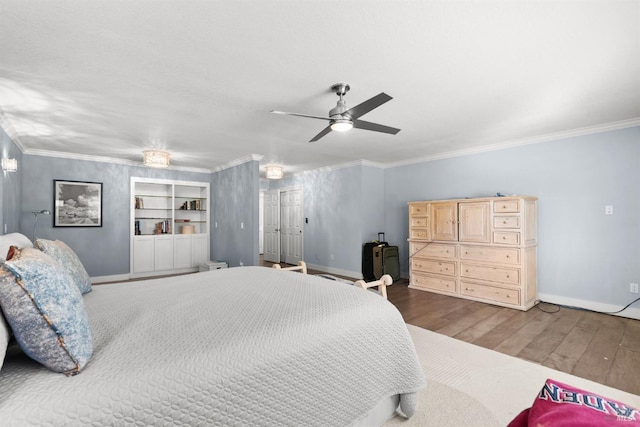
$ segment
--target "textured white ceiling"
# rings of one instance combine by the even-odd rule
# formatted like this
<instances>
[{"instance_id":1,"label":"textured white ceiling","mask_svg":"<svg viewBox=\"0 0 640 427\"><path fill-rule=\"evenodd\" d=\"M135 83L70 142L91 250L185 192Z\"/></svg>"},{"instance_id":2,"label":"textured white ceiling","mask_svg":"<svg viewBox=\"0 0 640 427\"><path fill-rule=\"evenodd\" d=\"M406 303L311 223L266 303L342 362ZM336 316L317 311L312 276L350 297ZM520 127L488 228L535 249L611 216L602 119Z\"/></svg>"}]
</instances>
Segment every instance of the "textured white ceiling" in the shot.
<instances>
[{"instance_id":1,"label":"textured white ceiling","mask_svg":"<svg viewBox=\"0 0 640 427\"><path fill-rule=\"evenodd\" d=\"M280 163L290 172L362 160L388 165L502 144L522 143L546 137L640 123L640 0L552 1L190 1L112 0L72 1L0 0L0 124L27 153L59 152L140 161L142 149L153 147L170 150L174 166L215 169L253 154L262 156L261 164ZM307 142L327 125L324 121L268 113L273 109L325 116L338 100L329 87L336 82L351 84L346 103L351 107L383 91L395 98L361 118L402 129L396 136L355 129L343 134L333 132L314 144Z\"/></svg>"}]
</instances>

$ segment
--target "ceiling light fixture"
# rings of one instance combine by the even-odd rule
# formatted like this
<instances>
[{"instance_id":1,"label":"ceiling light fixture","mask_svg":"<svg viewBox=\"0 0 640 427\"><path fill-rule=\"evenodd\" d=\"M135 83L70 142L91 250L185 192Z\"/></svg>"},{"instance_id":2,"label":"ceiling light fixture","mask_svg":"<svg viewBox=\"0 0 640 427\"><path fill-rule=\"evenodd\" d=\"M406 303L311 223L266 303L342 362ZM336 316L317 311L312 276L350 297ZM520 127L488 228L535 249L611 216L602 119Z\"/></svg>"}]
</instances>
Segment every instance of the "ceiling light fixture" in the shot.
<instances>
[{"instance_id":1,"label":"ceiling light fixture","mask_svg":"<svg viewBox=\"0 0 640 427\"><path fill-rule=\"evenodd\" d=\"M333 131L344 132L349 130L353 128L353 123L351 120L345 119L336 119L332 121L330 126Z\"/></svg>"},{"instance_id":2,"label":"ceiling light fixture","mask_svg":"<svg viewBox=\"0 0 640 427\"><path fill-rule=\"evenodd\" d=\"M283 167L281 166L269 165L271 166L266 166L265 171L266 178L271 179L282 179L284 174Z\"/></svg>"},{"instance_id":3,"label":"ceiling light fixture","mask_svg":"<svg viewBox=\"0 0 640 427\"><path fill-rule=\"evenodd\" d=\"M170 155L167 151L153 150L143 150L143 162L145 166L157 168L165 168L169 167L170 161Z\"/></svg>"},{"instance_id":4,"label":"ceiling light fixture","mask_svg":"<svg viewBox=\"0 0 640 427\"><path fill-rule=\"evenodd\" d=\"M17 163L17 159L11 158L2 158L2 163L1 161L2 169L5 172L16 172L18 167Z\"/></svg>"}]
</instances>

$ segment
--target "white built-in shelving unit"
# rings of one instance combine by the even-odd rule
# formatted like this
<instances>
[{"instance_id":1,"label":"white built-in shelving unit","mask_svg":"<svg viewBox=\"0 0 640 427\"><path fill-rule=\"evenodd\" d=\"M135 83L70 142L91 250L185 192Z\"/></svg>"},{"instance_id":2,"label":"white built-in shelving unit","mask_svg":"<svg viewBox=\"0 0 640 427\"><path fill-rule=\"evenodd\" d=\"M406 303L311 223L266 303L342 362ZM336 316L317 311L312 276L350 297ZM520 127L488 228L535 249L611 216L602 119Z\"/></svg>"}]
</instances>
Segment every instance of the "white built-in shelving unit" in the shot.
<instances>
[{"instance_id":1,"label":"white built-in shelving unit","mask_svg":"<svg viewBox=\"0 0 640 427\"><path fill-rule=\"evenodd\" d=\"M131 248L130 273L132 277L137 277L194 271L198 270L199 265L209 260L209 224L210 206L209 202L210 186L205 182L181 181L131 177Z\"/></svg>"}]
</instances>

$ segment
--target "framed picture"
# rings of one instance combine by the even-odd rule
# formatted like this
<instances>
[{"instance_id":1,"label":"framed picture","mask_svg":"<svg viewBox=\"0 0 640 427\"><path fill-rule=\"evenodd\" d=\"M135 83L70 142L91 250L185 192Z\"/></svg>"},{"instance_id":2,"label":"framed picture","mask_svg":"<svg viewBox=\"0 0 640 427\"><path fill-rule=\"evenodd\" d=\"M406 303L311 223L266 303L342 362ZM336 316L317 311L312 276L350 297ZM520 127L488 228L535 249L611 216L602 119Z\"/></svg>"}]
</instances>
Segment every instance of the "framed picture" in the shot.
<instances>
[{"instance_id":1,"label":"framed picture","mask_svg":"<svg viewBox=\"0 0 640 427\"><path fill-rule=\"evenodd\" d=\"M102 227L102 183L73 181L54 180L54 227Z\"/></svg>"}]
</instances>

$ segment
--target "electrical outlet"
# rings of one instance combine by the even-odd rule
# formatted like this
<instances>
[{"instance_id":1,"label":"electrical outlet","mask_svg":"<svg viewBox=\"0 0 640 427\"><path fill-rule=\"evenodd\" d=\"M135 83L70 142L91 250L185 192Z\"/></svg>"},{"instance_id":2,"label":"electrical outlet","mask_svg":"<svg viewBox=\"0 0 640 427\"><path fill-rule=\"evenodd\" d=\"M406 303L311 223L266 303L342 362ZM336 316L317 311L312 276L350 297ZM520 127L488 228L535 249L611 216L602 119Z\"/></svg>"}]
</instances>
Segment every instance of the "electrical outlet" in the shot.
<instances>
[{"instance_id":1,"label":"electrical outlet","mask_svg":"<svg viewBox=\"0 0 640 427\"><path fill-rule=\"evenodd\" d=\"M605 215L613 215L613 205L605 205Z\"/></svg>"},{"instance_id":2,"label":"electrical outlet","mask_svg":"<svg viewBox=\"0 0 640 427\"><path fill-rule=\"evenodd\" d=\"M637 283L630 283L630 292L633 293L639 293L639 284Z\"/></svg>"}]
</instances>

